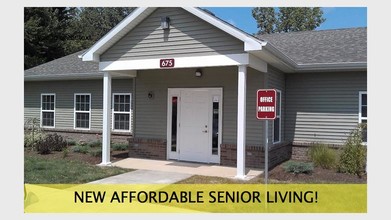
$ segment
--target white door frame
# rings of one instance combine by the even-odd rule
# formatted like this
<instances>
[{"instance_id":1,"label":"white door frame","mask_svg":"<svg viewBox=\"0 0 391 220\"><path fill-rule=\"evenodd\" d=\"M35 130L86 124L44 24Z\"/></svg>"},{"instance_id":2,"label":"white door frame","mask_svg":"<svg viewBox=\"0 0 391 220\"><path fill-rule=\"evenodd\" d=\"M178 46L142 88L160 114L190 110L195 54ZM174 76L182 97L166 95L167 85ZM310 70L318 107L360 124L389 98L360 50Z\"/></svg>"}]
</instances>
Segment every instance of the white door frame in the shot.
<instances>
[{"instance_id":1,"label":"white door frame","mask_svg":"<svg viewBox=\"0 0 391 220\"><path fill-rule=\"evenodd\" d=\"M167 159L180 160L180 147L178 143L179 138L181 134L180 133L179 125L181 120L181 114L180 116L181 108L180 99L181 95L181 91L188 90L205 90L209 91L210 102L209 107L210 112L209 117L209 123L208 127L211 128L209 135L210 143L207 150L211 153L207 155L209 163L220 163L220 157L221 153L220 150L220 146L222 142L223 131L222 127L223 109L223 88L219 87L215 88L206 88L200 87L198 88L168 88L167 103ZM213 109L213 102L217 100L219 103L219 113L218 126L219 126L218 133L218 151L217 155L212 155L212 137L213 129L212 125L213 121L212 113ZM178 97L177 102L177 146L175 152L171 151L171 144L172 142L171 138L172 136L171 132L172 110L172 97Z\"/></svg>"}]
</instances>

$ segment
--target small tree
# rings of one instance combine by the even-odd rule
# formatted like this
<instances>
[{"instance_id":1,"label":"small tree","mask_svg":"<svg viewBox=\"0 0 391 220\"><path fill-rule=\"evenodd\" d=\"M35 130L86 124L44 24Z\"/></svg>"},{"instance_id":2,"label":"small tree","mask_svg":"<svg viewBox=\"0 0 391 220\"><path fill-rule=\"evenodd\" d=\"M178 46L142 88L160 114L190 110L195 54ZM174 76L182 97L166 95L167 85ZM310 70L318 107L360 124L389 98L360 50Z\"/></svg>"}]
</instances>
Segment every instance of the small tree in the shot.
<instances>
[{"instance_id":1,"label":"small tree","mask_svg":"<svg viewBox=\"0 0 391 220\"><path fill-rule=\"evenodd\" d=\"M259 29L258 34L262 34L280 32L304 31L313 30L320 26L326 19L323 16L323 12L321 8L317 7L282 7L278 8L264 7L256 7L252 9L252 15L256 21Z\"/></svg>"},{"instance_id":2,"label":"small tree","mask_svg":"<svg viewBox=\"0 0 391 220\"><path fill-rule=\"evenodd\" d=\"M359 177L365 172L366 158L366 146L362 142L363 138L362 131L366 128L366 124L359 124L358 127L351 132L344 146L340 157L340 161L338 167L338 171L341 172L349 173L358 175Z\"/></svg>"}]
</instances>

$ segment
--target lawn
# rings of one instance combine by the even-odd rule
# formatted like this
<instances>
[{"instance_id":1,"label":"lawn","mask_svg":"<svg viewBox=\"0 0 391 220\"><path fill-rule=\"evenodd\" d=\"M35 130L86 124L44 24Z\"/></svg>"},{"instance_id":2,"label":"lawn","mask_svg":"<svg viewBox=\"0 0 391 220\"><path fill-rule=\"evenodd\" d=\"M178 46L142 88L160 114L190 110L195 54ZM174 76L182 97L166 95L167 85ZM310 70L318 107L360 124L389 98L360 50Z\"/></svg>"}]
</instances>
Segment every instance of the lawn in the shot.
<instances>
[{"instance_id":1,"label":"lawn","mask_svg":"<svg viewBox=\"0 0 391 220\"><path fill-rule=\"evenodd\" d=\"M39 155L34 152L25 152L24 163L24 182L32 184L70 184L68 183L76 184L85 183L111 176L120 174L131 171L131 170L115 167L102 167L90 164L81 160L73 160L69 158L54 157L50 155Z\"/></svg>"}]
</instances>

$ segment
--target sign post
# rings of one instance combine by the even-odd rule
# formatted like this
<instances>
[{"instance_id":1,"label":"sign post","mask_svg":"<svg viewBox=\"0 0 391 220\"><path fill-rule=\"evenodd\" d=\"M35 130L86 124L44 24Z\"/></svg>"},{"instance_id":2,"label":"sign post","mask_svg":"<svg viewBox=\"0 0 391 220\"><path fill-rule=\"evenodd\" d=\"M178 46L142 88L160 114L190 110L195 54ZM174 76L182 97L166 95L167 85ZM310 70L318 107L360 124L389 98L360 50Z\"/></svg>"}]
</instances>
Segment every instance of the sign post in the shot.
<instances>
[{"instance_id":1,"label":"sign post","mask_svg":"<svg viewBox=\"0 0 391 220\"><path fill-rule=\"evenodd\" d=\"M257 91L256 112L256 116L258 120L264 120L265 122L265 141L264 145L265 151L265 184L269 183L268 182L268 150L269 152L268 145L269 144L268 137L268 126L269 120L274 120L276 117L276 90L272 89L259 89Z\"/></svg>"}]
</instances>

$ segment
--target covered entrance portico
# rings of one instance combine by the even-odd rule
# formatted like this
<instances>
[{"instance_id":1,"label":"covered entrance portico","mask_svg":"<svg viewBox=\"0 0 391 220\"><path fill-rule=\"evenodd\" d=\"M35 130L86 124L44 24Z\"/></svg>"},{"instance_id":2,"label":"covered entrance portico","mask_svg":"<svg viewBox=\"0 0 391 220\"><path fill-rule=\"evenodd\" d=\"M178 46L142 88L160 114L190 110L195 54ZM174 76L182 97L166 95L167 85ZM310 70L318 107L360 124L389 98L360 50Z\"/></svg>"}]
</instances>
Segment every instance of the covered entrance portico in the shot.
<instances>
[{"instance_id":1,"label":"covered entrance portico","mask_svg":"<svg viewBox=\"0 0 391 220\"><path fill-rule=\"evenodd\" d=\"M237 73L234 81L237 91L229 91L233 95L230 101L237 100L236 104L229 106L234 115L229 121L236 121L229 132L236 132L236 144L237 178L245 178L246 123L247 99L247 73L249 68L265 77L267 72L267 63L258 57L256 52L261 51L265 43L240 31L197 8L183 8L186 12L194 15L223 33L233 37L232 43L238 43L243 48L240 53L235 49L235 53L221 52L211 44L200 40L208 50L213 50L213 53L192 53L177 55L168 55L164 52L152 54L155 57L138 57L134 59L127 59L123 58L114 60L100 58L102 54L108 56L106 51L114 45L123 37L134 28L148 15L144 13L154 13L151 8L140 8L122 22L87 51L82 57L83 61L92 61L99 62L99 69L104 72L102 153L102 165L110 165L110 147L111 95L111 75L116 74L130 74L135 78L136 114L136 127L133 129L136 137L145 135L144 126L155 126L151 118L146 124L138 126L137 121L140 116L137 109L146 108L148 104L154 102L161 107L166 105L167 115L163 117L159 117L157 123L167 121L166 143L167 159L172 159L210 163L220 163L220 147L224 129L223 117L224 111L225 88L217 84L213 85L207 84L206 80L202 83L186 86L180 86L187 80L182 78L180 71L189 72L197 69L229 67ZM142 86L152 90L154 85L159 86L165 85L164 89L159 89L159 95L164 92L166 98L164 102L155 97L155 100L141 100L137 98L145 91L137 90ZM142 84L155 77L152 75L176 70L174 76L167 74L164 80L149 86ZM166 31L158 28L153 30L166 38L170 36ZM173 65L168 66L162 66L162 59L171 60ZM226 82L223 72L217 81ZM145 80L145 75L151 77ZM154 111L149 108L144 111ZM170 46L165 49L170 51ZM161 128L156 132L161 132ZM182 32L187 34L191 32ZM177 84L173 84L177 80Z\"/></svg>"}]
</instances>

